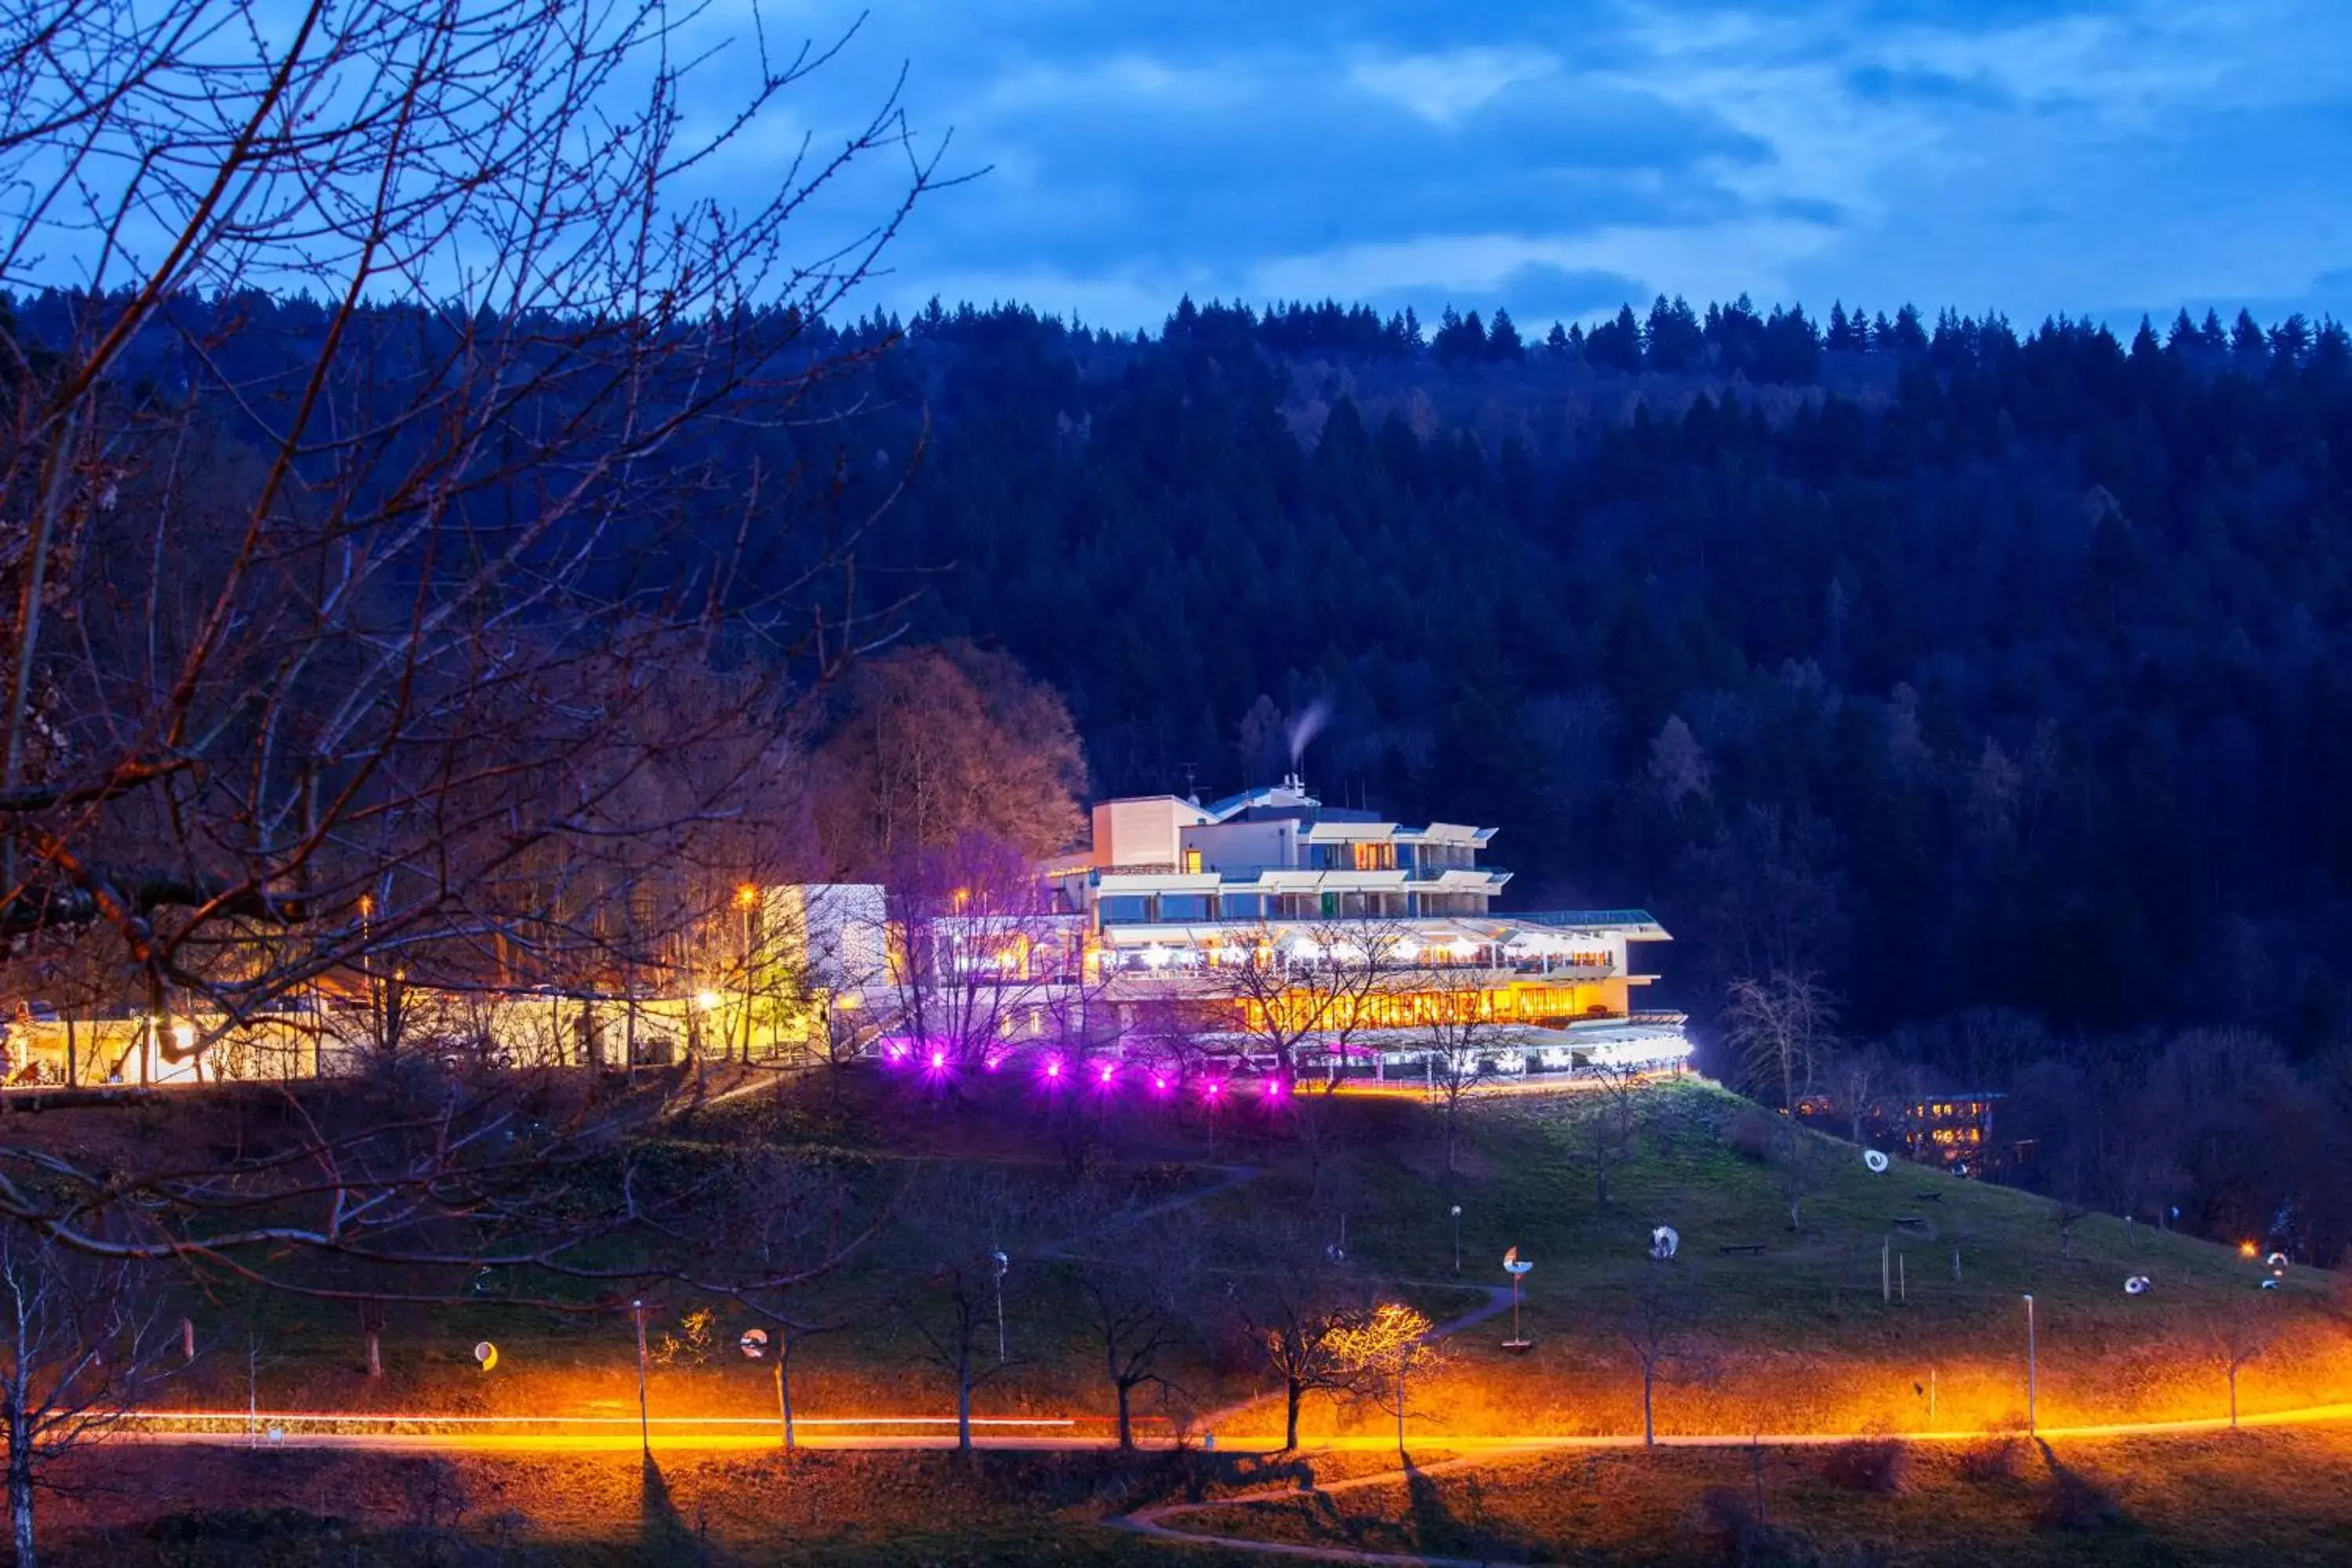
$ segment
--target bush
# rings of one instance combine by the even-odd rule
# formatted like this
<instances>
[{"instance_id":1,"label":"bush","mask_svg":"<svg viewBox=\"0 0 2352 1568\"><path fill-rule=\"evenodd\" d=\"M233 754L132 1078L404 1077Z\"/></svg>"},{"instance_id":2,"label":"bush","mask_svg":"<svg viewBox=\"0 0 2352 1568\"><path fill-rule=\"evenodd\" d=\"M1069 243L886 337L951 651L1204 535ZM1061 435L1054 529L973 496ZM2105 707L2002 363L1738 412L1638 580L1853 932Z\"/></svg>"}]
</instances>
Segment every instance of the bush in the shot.
<instances>
[{"instance_id":1,"label":"bush","mask_svg":"<svg viewBox=\"0 0 2352 1568\"><path fill-rule=\"evenodd\" d=\"M1909 1454L1906 1445L1892 1439L1868 1439L1836 1445L1821 1466L1823 1479L1843 1489L1877 1495L1893 1495L1905 1490L1908 1479Z\"/></svg>"},{"instance_id":2,"label":"bush","mask_svg":"<svg viewBox=\"0 0 2352 1568\"><path fill-rule=\"evenodd\" d=\"M2025 1447L2021 1439L2011 1436L1991 1436L1962 1447L1958 1464L1962 1477L1971 1483L1989 1486L2011 1484L2018 1480L2024 1472Z\"/></svg>"},{"instance_id":3,"label":"bush","mask_svg":"<svg viewBox=\"0 0 2352 1568\"><path fill-rule=\"evenodd\" d=\"M1724 1142L1739 1157L1759 1164L1769 1161L1778 1140L1778 1120L1761 1111L1749 1110L1742 1112L1733 1120L1724 1135Z\"/></svg>"},{"instance_id":4,"label":"bush","mask_svg":"<svg viewBox=\"0 0 2352 1568\"><path fill-rule=\"evenodd\" d=\"M1775 1527L1758 1514L1747 1495L1738 1489L1719 1486L1708 1489L1700 1500L1700 1534L1712 1551L1712 1560L1738 1568L1818 1568L1823 1559L1811 1542L1798 1532Z\"/></svg>"}]
</instances>

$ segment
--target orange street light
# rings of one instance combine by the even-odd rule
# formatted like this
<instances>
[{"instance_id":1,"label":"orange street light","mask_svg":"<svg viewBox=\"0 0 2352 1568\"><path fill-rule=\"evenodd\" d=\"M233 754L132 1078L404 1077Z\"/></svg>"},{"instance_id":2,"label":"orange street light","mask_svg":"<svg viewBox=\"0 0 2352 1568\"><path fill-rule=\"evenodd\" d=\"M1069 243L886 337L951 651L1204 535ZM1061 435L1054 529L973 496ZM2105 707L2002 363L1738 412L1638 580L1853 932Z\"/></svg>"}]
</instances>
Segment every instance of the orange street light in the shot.
<instances>
[{"instance_id":1,"label":"orange street light","mask_svg":"<svg viewBox=\"0 0 2352 1568\"><path fill-rule=\"evenodd\" d=\"M734 896L735 906L740 909L748 910L756 908L760 900L760 890L756 885L747 882L737 886Z\"/></svg>"}]
</instances>

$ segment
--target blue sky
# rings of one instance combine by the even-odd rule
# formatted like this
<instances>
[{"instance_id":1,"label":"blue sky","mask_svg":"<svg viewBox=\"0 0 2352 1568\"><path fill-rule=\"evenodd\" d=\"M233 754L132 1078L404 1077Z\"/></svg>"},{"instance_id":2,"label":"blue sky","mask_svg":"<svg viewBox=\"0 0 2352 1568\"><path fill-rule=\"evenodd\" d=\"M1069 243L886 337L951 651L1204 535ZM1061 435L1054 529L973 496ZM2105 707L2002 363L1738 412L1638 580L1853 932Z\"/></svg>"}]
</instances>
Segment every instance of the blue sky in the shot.
<instances>
[{"instance_id":1,"label":"blue sky","mask_svg":"<svg viewBox=\"0 0 2352 1568\"><path fill-rule=\"evenodd\" d=\"M1833 5L1558 0L1554 3L1052 0L877 1L850 48L730 156L728 179L754 180L801 128L824 136L908 68L906 99L919 135L953 132L949 167L988 172L920 208L877 289L889 304L1010 299L1118 328L1157 325L1177 297L1320 298L1511 310L1526 323L1591 316L1660 293L1776 301L2000 309L2022 324L2060 310L2123 321L2183 304L2352 316L2352 0L1859 0ZM856 14L836 5L766 3L771 33L837 30ZM828 209L835 216L875 193L861 182Z\"/></svg>"}]
</instances>

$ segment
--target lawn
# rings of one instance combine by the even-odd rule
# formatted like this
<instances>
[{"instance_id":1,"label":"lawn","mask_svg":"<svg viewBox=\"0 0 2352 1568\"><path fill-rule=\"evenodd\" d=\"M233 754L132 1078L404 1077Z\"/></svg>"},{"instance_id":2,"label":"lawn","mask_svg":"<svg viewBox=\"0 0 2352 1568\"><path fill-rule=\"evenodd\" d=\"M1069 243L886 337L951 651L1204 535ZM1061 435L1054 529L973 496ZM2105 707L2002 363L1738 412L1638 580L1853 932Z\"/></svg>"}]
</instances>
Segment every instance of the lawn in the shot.
<instances>
[{"instance_id":1,"label":"lawn","mask_svg":"<svg viewBox=\"0 0 2352 1568\"><path fill-rule=\"evenodd\" d=\"M1982 1564L2325 1563L2352 1561L2344 1481L2352 1469L2352 1430L2308 1427L2156 1441L1874 1445L1853 1453L1818 1449L1639 1450L1484 1459L1453 1468L1433 1452L1412 1477L1366 1477L1370 1456L1307 1454L1276 1461L1236 1456L984 1455L969 1463L943 1454L664 1457L651 1473L633 1456L424 1458L221 1448L77 1461L68 1496L44 1505L47 1560L97 1568L372 1568L375 1564L496 1563L572 1568L711 1563L863 1565L1084 1563L1228 1567L1267 1558L1213 1545L1169 1545L1109 1527L1108 1520L1150 1505L1208 1503L1168 1521L1181 1531L1348 1550L1438 1553L1501 1563L1870 1564L1927 1568ZM1267 1502L1217 1504L1271 1489L1290 1494Z\"/></svg>"},{"instance_id":2,"label":"lawn","mask_svg":"<svg viewBox=\"0 0 2352 1568\"><path fill-rule=\"evenodd\" d=\"M1227 1444L1265 1440L1279 1411L1231 1407L1267 1386L1237 1318L1265 1277L1337 1247L1346 1289L1409 1301L1440 1322L1488 1303L1506 1247L1530 1259L1522 1321L1533 1350L1506 1354L1507 1315L1455 1337L1447 1366L1412 1394L1412 1428L1419 1436L1638 1431L1641 1375L1625 1332L1647 1317L1665 1326L1652 1393L1661 1431L1908 1431L2017 1423L2024 1415L2024 1293L2035 1295L2042 1424L2220 1415L2228 1394L2208 1343L2218 1325L2248 1324L2269 1343L2241 1373L2240 1403L2249 1412L2343 1397L2352 1363L2332 1277L2293 1269L2278 1290L2256 1290L2263 1269L2229 1249L2097 1216L2077 1222L2068 1257L2053 1206L2030 1195L1906 1164L1873 1174L1852 1146L1807 1134L1802 1230L1789 1227L1787 1163L1755 1143L1756 1109L1704 1081L1664 1082L1642 1091L1633 1151L1600 1202L1585 1131L1590 1097L1509 1095L1465 1105L1458 1174L1444 1171L1439 1112L1409 1100L1340 1097L1299 1107L1234 1106L1217 1121L1150 1103L1055 1108L1025 1085L987 1085L948 1105L901 1080L859 1073L834 1090L815 1079L741 1096L669 1123L656 1145L661 1158L686 1163L758 1143L843 1173L845 1237L877 1226L843 1266L791 1300L795 1314L835 1326L795 1357L796 1403L808 1415L950 1413L953 1384L919 1342L942 1195L985 1189L1005 1220L960 1245L1005 1248L1005 1363L977 1393L980 1414L1107 1416L1110 1401L1076 1284L1084 1271L1118 1268L1181 1225L1200 1251L1198 1334L1164 1364L1177 1394L1142 1408L1175 1420L1208 1415ZM204 1355L165 1402L198 1405L635 1415L635 1341L627 1314L580 1315L490 1305L392 1309L381 1384L361 1377L358 1320L350 1307L216 1290L192 1310ZM749 1316L674 1285L649 1296L655 1415L772 1411L767 1372L732 1348ZM1315 1403L1310 1434L1379 1430L1384 1415ZM1195 1211L1103 1229L1104 1214L1175 1200L1207 1192ZM1664 1221L1683 1236L1673 1263L1647 1258L1650 1228ZM707 1342L683 1345L687 1316L711 1308ZM495 1373L476 1369L471 1347L486 1339L500 1347ZM1455 1275L1452 1205L1460 1204L1463 1274ZM1090 1209L1071 1200L1081 1185L1111 1195ZM2155 1282L2143 1297L2122 1289L2135 1273Z\"/></svg>"}]
</instances>

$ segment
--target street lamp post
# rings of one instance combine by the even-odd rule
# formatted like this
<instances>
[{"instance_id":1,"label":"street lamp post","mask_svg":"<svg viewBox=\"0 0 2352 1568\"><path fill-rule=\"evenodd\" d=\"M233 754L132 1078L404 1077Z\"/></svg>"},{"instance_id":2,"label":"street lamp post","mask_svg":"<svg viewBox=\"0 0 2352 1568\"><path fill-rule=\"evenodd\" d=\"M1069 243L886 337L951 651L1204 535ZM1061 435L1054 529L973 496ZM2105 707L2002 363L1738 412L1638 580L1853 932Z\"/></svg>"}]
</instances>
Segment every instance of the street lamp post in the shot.
<instances>
[{"instance_id":1,"label":"street lamp post","mask_svg":"<svg viewBox=\"0 0 2352 1568\"><path fill-rule=\"evenodd\" d=\"M2026 1310L2028 1334L2028 1431L2031 1437L2036 1431L2037 1407L2038 1360L2034 1298L2030 1292L2022 1297Z\"/></svg>"},{"instance_id":2,"label":"street lamp post","mask_svg":"<svg viewBox=\"0 0 2352 1568\"><path fill-rule=\"evenodd\" d=\"M1462 1272L1461 1257L1460 1223L1463 1210L1460 1205L1456 1204L1450 1206L1450 1216L1452 1227L1454 1259L1454 1271L1458 1275Z\"/></svg>"},{"instance_id":3,"label":"street lamp post","mask_svg":"<svg viewBox=\"0 0 2352 1568\"><path fill-rule=\"evenodd\" d=\"M751 1057L754 969L753 963L757 942L757 922L761 900L760 889L749 882L738 886L735 896L736 906L742 913L743 1059L748 1066Z\"/></svg>"},{"instance_id":4,"label":"street lamp post","mask_svg":"<svg viewBox=\"0 0 2352 1568\"><path fill-rule=\"evenodd\" d=\"M1001 1365L1007 1360L1003 1303L1003 1282L1009 1265L1009 1256L1000 1248L992 1251L991 1257L992 1265L999 1332L999 1358Z\"/></svg>"},{"instance_id":5,"label":"street lamp post","mask_svg":"<svg viewBox=\"0 0 2352 1568\"><path fill-rule=\"evenodd\" d=\"M649 1419L646 1385L646 1370L647 1357L643 1300L634 1300L631 1303L635 1333L642 1451L646 1462L650 1463Z\"/></svg>"}]
</instances>

